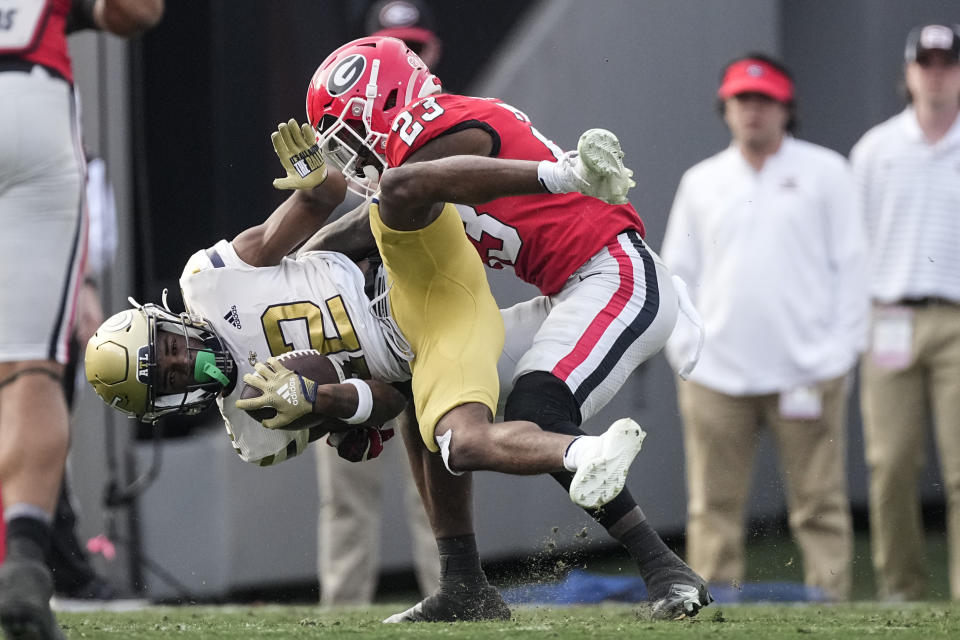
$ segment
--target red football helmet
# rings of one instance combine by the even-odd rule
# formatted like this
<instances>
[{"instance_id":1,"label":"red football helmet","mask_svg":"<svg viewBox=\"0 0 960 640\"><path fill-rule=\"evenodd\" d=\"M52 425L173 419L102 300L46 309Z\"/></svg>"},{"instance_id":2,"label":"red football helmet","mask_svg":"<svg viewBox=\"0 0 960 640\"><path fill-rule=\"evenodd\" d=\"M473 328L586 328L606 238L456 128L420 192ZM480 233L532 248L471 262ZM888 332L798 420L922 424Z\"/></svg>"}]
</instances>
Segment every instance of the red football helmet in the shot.
<instances>
[{"instance_id":1,"label":"red football helmet","mask_svg":"<svg viewBox=\"0 0 960 640\"><path fill-rule=\"evenodd\" d=\"M401 40L389 37L365 37L346 44L329 55L317 69L308 87L306 106L309 121L319 133L318 140L325 157L341 170L353 191L365 197L371 195L376 189L380 174L386 166L385 156L386 140L395 117L403 108L421 98L441 91L440 81L429 70L420 58Z\"/></svg>"}]
</instances>

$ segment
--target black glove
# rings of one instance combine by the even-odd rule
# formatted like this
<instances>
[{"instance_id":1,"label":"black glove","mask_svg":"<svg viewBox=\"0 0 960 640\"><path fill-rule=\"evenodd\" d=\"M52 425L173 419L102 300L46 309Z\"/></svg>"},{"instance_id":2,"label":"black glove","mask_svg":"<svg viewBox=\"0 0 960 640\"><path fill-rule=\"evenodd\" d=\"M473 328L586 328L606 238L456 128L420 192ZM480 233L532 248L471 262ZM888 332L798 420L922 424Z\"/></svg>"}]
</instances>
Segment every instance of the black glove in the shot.
<instances>
[{"instance_id":1,"label":"black glove","mask_svg":"<svg viewBox=\"0 0 960 640\"><path fill-rule=\"evenodd\" d=\"M347 431L333 432L327 437L327 444L336 448L339 456L351 462L357 462L369 460L378 457L383 450L383 443L393 437L395 432L393 428L371 427L358 427Z\"/></svg>"}]
</instances>

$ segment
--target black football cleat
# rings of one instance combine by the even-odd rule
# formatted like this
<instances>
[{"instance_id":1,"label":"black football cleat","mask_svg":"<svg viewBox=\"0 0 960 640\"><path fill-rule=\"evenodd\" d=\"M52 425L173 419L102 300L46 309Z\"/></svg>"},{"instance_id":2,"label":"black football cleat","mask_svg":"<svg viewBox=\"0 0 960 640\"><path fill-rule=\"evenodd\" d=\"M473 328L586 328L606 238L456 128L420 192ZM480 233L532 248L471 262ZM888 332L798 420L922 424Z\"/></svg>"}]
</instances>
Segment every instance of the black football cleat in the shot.
<instances>
[{"instance_id":1,"label":"black football cleat","mask_svg":"<svg viewBox=\"0 0 960 640\"><path fill-rule=\"evenodd\" d=\"M50 600L53 590L52 580L48 569L45 564L32 559L8 557L0 568L0 624L8 640L65 640L50 608Z\"/></svg>"},{"instance_id":2,"label":"black football cleat","mask_svg":"<svg viewBox=\"0 0 960 640\"><path fill-rule=\"evenodd\" d=\"M659 590L651 588L651 597L653 601L651 611L651 618L655 620L679 620L696 616L702 608L713 602L713 598L703 580L692 570L688 572L674 573L665 592L661 595L655 595Z\"/></svg>"},{"instance_id":3,"label":"black football cleat","mask_svg":"<svg viewBox=\"0 0 960 640\"><path fill-rule=\"evenodd\" d=\"M454 594L441 589L405 611L390 616L382 622L386 623L421 622L452 622L461 621L510 620L511 612L497 590L491 586L487 586L478 591Z\"/></svg>"}]
</instances>

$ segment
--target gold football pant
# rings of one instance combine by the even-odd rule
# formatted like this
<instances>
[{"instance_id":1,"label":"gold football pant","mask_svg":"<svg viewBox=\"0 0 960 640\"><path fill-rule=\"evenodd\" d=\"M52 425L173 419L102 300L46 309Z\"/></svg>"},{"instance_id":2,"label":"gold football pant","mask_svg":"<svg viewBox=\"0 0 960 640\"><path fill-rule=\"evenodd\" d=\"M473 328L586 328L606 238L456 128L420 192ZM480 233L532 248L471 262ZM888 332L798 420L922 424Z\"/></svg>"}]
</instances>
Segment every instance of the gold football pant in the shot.
<instances>
[{"instance_id":1,"label":"gold football pant","mask_svg":"<svg viewBox=\"0 0 960 640\"><path fill-rule=\"evenodd\" d=\"M416 355L411 365L413 395L422 438L430 451L439 451L433 431L439 419L454 407L471 402L483 403L495 414L499 392L497 364L504 342L504 325L496 302L491 294L482 262L465 234L462 222L453 204L446 204L440 216L426 228L413 231L399 231L388 228L380 218L377 203L370 205L370 222L386 271L390 288L389 296L393 318Z\"/></svg>"}]
</instances>

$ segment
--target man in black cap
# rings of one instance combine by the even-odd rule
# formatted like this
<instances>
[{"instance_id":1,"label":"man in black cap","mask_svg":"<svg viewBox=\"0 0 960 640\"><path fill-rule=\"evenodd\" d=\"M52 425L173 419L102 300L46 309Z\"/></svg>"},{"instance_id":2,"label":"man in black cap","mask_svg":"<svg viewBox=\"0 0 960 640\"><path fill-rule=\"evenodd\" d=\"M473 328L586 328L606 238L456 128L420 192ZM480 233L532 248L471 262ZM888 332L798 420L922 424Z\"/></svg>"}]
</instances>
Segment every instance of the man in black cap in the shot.
<instances>
[{"instance_id":1,"label":"man in black cap","mask_svg":"<svg viewBox=\"0 0 960 640\"><path fill-rule=\"evenodd\" d=\"M871 343L862 365L862 402L866 456L870 469L870 519L874 562L880 598L891 601L914 600L923 597L927 572L923 557L923 528L916 482L923 464L927 416L932 417L948 511L949 570L951 598L960 600L960 393L960 253L960 215L960 25L930 24L913 29L908 36L905 53L905 82L909 104L903 111L867 132L852 150L851 159L862 192L870 262L869 292L873 302Z\"/></svg>"}]
</instances>

